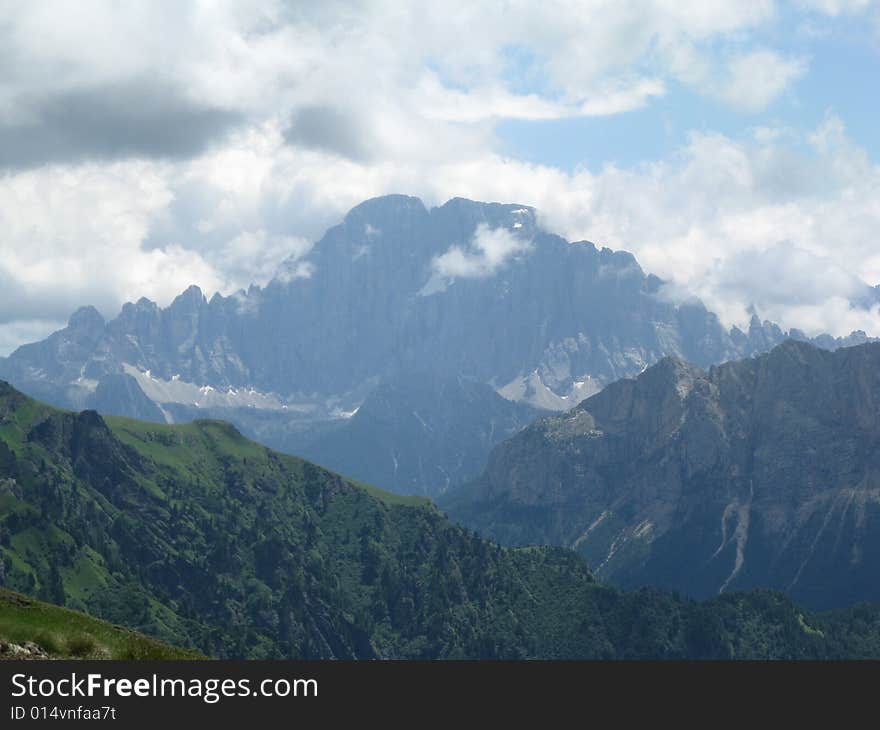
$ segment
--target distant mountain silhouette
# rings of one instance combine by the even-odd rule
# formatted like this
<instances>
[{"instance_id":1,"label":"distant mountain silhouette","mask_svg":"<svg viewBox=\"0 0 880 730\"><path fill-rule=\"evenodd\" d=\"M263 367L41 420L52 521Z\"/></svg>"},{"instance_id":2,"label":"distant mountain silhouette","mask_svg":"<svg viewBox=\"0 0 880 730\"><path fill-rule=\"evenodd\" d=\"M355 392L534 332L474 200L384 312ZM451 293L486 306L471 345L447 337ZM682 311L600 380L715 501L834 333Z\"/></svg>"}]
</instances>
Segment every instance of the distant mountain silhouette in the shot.
<instances>
[{"instance_id":1,"label":"distant mountain silhouette","mask_svg":"<svg viewBox=\"0 0 880 730\"><path fill-rule=\"evenodd\" d=\"M429 211L418 198L394 195L369 200L352 209L340 224L329 229L305 259L286 261L269 285L207 300L195 285L163 309L145 298L129 304L109 323L91 306L76 311L66 328L37 343L25 345L0 362L0 375L22 390L55 405L172 422L207 416L228 418L249 435L279 449L298 450L329 429L334 430L383 382L389 413L407 406L394 400L414 373L433 381L434 392L458 376L492 387L507 399L544 409L565 410L620 377L633 375L670 353L702 366L764 351L781 342L788 333L755 317L747 332L728 330L698 301L675 305L660 295L662 280L644 273L631 254L597 247L588 242L571 243L540 228L532 207L455 199ZM448 475L475 476L455 465L484 459L494 440L478 438L466 451L439 450L432 456L429 442L415 448L424 457L418 477L393 480L389 487L434 494L450 483ZM480 398L459 404L464 433L492 431L491 419ZM351 469L353 477L387 473L330 451L332 441L323 440L322 457ZM406 444L394 442L402 422L384 422L392 431L375 437L398 452L412 448L419 436L408 432ZM843 341L826 337L816 342L828 348L865 340L861 332ZM446 406L439 402L418 412L428 422ZM442 417L452 432L451 413Z\"/></svg>"}]
</instances>

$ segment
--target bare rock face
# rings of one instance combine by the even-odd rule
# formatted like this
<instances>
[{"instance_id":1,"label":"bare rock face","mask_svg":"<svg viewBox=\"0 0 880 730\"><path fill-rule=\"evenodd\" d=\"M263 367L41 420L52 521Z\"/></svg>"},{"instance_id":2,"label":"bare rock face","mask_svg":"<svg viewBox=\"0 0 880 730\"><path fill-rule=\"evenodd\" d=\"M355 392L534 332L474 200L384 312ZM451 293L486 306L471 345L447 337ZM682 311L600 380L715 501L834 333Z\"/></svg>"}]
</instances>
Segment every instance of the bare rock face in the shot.
<instances>
[{"instance_id":1,"label":"bare rock face","mask_svg":"<svg viewBox=\"0 0 880 730\"><path fill-rule=\"evenodd\" d=\"M24 346L0 363L0 374L18 387L51 395L50 401L82 407L105 375L127 372L149 373L140 382L186 383L215 389L252 388L287 399L305 396L331 398L370 388L390 377L427 372L476 378L518 399L540 398L542 388L560 411L599 388L623 376L630 376L667 355L676 355L701 366L769 349L787 336L776 325L754 319L748 332L727 331L698 301L676 306L656 295L663 282L644 273L630 253L594 247L589 241L570 243L539 228L532 208L455 199L429 211L416 197L388 196L363 202L318 241L308 259L286 262L269 285L207 300L198 287L192 286L164 309L146 299L126 304L116 318L106 323L92 306L79 309L66 327L40 343ZM487 258L485 235L496 235L496 253ZM156 391L152 400L182 397ZM842 343L827 337L829 348Z\"/></svg>"},{"instance_id":2,"label":"bare rock face","mask_svg":"<svg viewBox=\"0 0 880 730\"><path fill-rule=\"evenodd\" d=\"M451 494L441 503L452 516L503 542L519 544L539 542L574 546L602 576L624 586L651 584L673 588L700 597L759 585L785 590L797 600L818 609L880 599L876 570L880 560L880 344L871 343L829 352L801 342L787 341L765 355L704 370L668 357L635 379L618 381L566 414L545 418L493 450L483 477Z\"/></svg>"},{"instance_id":3,"label":"bare rock face","mask_svg":"<svg viewBox=\"0 0 880 730\"><path fill-rule=\"evenodd\" d=\"M34 642L26 641L21 644L0 641L0 660L6 659L13 660L44 660L49 658L48 653Z\"/></svg>"}]
</instances>

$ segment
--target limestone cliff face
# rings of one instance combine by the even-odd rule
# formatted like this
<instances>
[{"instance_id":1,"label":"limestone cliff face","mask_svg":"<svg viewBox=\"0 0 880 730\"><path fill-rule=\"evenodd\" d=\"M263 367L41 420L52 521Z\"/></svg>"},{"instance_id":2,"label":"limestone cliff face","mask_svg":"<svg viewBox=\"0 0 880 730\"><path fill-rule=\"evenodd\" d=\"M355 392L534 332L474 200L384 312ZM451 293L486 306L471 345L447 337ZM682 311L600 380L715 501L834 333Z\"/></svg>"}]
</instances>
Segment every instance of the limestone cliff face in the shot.
<instances>
[{"instance_id":1,"label":"limestone cliff face","mask_svg":"<svg viewBox=\"0 0 880 730\"><path fill-rule=\"evenodd\" d=\"M652 584L675 588L699 596L759 585L781 589L811 606L826 607L880 599L876 570L880 556L880 345L871 343L832 352L789 340L765 355L704 370L669 357L634 379L617 382L564 415L545 418L495 449L483 477L449 496L445 505L451 515L501 541L515 543L543 542L575 546L603 576L623 585Z\"/></svg>"},{"instance_id":2,"label":"limestone cliff face","mask_svg":"<svg viewBox=\"0 0 880 730\"><path fill-rule=\"evenodd\" d=\"M271 446L286 448L303 434L314 436L342 413L351 413L381 384L398 384L419 373L440 383L463 377L492 388L506 399L543 409L563 411L621 377L632 376L667 355L675 355L701 366L762 352L786 337L778 326L754 318L747 332L727 329L697 301L677 306L660 296L663 281L642 271L632 254L598 247L587 241L571 243L540 228L533 208L514 204L482 203L457 198L430 210L419 199L395 194L367 201L355 207L317 243L305 259L287 261L268 285L208 299L193 285L164 309L146 298L124 305L118 316L107 323L92 306L77 310L66 327L40 343L23 346L0 363L0 375L31 395L58 406L158 420L189 420L195 417L223 417ZM425 481L416 484L416 492L436 492L471 454L459 451L424 465ZM461 433L472 432L481 412L477 399L468 399L474 407L461 410ZM351 476L364 478L377 472L367 463L355 464ZM423 418L445 421L444 405L438 402ZM820 343L830 348L850 342L826 337ZM491 420L484 419L475 432L491 432ZM407 445L399 439L390 446L401 453ZM478 453L481 468L488 447Z\"/></svg>"},{"instance_id":3,"label":"limestone cliff face","mask_svg":"<svg viewBox=\"0 0 880 730\"><path fill-rule=\"evenodd\" d=\"M635 374L666 355L676 355L702 366L766 350L785 339L785 333L773 324L754 319L748 332L724 330L715 315L696 302L677 306L658 296L662 281L643 272L631 254L597 247L588 242L570 243L539 228L532 208L455 199L430 211L416 198L397 195L374 199L358 205L317 243L307 259L287 262L267 286L207 300L197 286L190 287L164 309L145 298L125 305L117 317L106 323L93 307L83 307L72 316L68 326L42 342L24 346L0 363L0 373L19 386L53 395L51 401L83 406L104 375L125 372L125 367L150 374L153 379L221 389L249 387L284 398L332 397L369 390L386 378L425 372L477 378L516 400L549 401L558 410L568 406L618 378ZM507 255L496 254L489 264L478 240L481 231L504 236ZM445 269L436 262L453 250L469 264ZM848 343L827 338L829 347Z\"/></svg>"}]
</instances>

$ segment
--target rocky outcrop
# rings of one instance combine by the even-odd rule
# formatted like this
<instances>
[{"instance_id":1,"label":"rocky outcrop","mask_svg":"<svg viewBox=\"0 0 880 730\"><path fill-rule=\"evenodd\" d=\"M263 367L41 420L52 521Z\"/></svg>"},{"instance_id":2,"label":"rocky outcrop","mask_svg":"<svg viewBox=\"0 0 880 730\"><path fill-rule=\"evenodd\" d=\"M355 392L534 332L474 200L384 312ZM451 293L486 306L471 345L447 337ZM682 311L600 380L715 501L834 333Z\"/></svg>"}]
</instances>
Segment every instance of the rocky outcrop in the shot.
<instances>
[{"instance_id":1,"label":"rocky outcrop","mask_svg":"<svg viewBox=\"0 0 880 730\"><path fill-rule=\"evenodd\" d=\"M0 641L0 660L42 660L49 659L48 653L42 648L33 642L27 641L20 644Z\"/></svg>"},{"instance_id":2,"label":"rocky outcrop","mask_svg":"<svg viewBox=\"0 0 880 730\"><path fill-rule=\"evenodd\" d=\"M545 418L495 449L482 478L450 495L444 503L450 515L503 542L568 544L586 556L600 575L625 586L651 584L674 588L699 597L758 585L777 588L816 608L880 600L880 586L874 578L880 554L880 343L828 351L790 340L765 355L703 370L676 358L666 358L636 378L619 381L564 415Z\"/></svg>"}]
</instances>

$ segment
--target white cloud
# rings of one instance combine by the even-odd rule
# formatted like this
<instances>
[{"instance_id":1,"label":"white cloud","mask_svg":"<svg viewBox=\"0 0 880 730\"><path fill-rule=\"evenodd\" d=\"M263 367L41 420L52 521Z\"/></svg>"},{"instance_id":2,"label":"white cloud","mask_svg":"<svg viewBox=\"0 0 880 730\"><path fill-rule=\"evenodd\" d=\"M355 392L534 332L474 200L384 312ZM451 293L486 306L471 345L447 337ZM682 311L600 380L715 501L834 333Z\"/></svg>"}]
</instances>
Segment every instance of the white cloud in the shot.
<instances>
[{"instance_id":1,"label":"white cloud","mask_svg":"<svg viewBox=\"0 0 880 730\"><path fill-rule=\"evenodd\" d=\"M582 103L579 110L581 115L588 116L607 116L634 110L646 105L651 98L663 96L666 92L665 84L660 79L642 79L632 86L616 90L610 90Z\"/></svg>"},{"instance_id":2,"label":"white cloud","mask_svg":"<svg viewBox=\"0 0 880 730\"><path fill-rule=\"evenodd\" d=\"M483 278L494 275L509 259L530 250L530 242L515 235L506 228L490 228L485 224L479 224L467 250L460 246L454 246L432 261L432 272L439 277Z\"/></svg>"},{"instance_id":3,"label":"white cloud","mask_svg":"<svg viewBox=\"0 0 880 730\"><path fill-rule=\"evenodd\" d=\"M143 294L167 300L191 282L194 275L217 287L219 283L210 268L199 255L172 243L149 251L141 248L153 216L170 202L171 194L161 164L130 162L105 166L41 169L0 178L0 229L4 230L0 265L0 321L8 322L21 319L63 319L81 304L93 303L109 314L125 299Z\"/></svg>"},{"instance_id":4,"label":"white cloud","mask_svg":"<svg viewBox=\"0 0 880 730\"><path fill-rule=\"evenodd\" d=\"M843 14L850 14L862 12L873 5L876 5L876 0L796 0L796 4L803 8L820 12L833 17Z\"/></svg>"},{"instance_id":5,"label":"white cloud","mask_svg":"<svg viewBox=\"0 0 880 730\"><path fill-rule=\"evenodd\" d=\"M716 298L730 300L744 305L753 302L760 305L763 312L794 310L813 307L820 310L826 301L836 298L841 301L852 302L864 297L866 285L848 266L846 262L837 261L826 254L799 247L789 241L783 241L764 247L732 251L709 270L704 288L714 290ZM815 325L807 327L814 330Z\"/></svg>"},{"instance_id":6,"label":"white cloud","mask_svg":"<svg viewBox=\"0 0 880 730\"><path fill-rule=\"evenodd\" d=\"M551 229L636 252L643 267L701 295L733 322L752 299L786 324L815 323L814 300L785 303L738 285L730 259L736 251L770 252L783 241L817 260L836 259L849 274L880 283L880 255L873 252L880 196L877 171L832 117L806 141L767 124L755 139L743 140L705 133L693 136L677 157L633 169L563 170L506 158L497 151L494 126L499 119L545 119L622 113L651 103L679 83L749 110L764 108L784 93L804 70L803 60L757 46L754 36L777 18L777 4L769 0L744 3L668 0L522 3L334 2L89 3L72 5L25 0L7 4L0 30L0 149L7 130L38 121L51 127L53 103L122 88L129 93L147 78L152 90L172 89L184 119L200 119L199 109L227 110L239 121L229 127L206 125L205 146L184 139L168 157L156 119L138 128L143 140L110 154L91 139L87 150L56 150L58 157L0 171L0 322L8 340L65 318L79 305L92 302L110 317L124 300L147 296L165 304L190 283L225 293L267 278L279 260L300 254L350 207L371 196L392 192L417 194L433 205L457 196L537 205ZM469 247L452 250L439 264L460 276L486 275L518 252L504 233L486 232ZM829 295L845 301L848 291L835 275ZM844 2L824 1L824 13L844 12ZM295 262L290 277L309 275ZM716 293L706 282L726 282ZM850 321L841 315L836 332Z\"/></svg>"},{"instance_id":7,"label":"white cloud","mask_svg":"<svg viewBox=\"0 0 880 730\"><path fill-rule=\"evenodd\" d=\"M880 229L880 168L870 163L865 152L847 139L838 118L831 116L811 135L799 135L790 130L759 130L755 138L735 140L721 135L695 134L676 159L629 171L610 167L595 175L583 170L567 177L544 176L545 192L542 200L529 200L544 211L545 222L575 238L582 237L635 252L643 268L668 280L681 296L697 294L729 324L747 324L749 306L755 304L762 316L815 333L826 331L845 335L855 326L880 336L880 321L876 309L866 310L848 304L864 297L866 285L880 283L880 256L876 231Z\"/></svg>"},{"instance_id":8,"label":"white cloud","mask_svg":"<svg viewBox=\"0 0 880 730\"><path fill-rule=\"evenodd\" d=\"M39 341L56 331L64 326L65 320L48 320L37 319L33 320L20 320L8 323L0 323L0 355L7 354L23 343Z\"/></svg>"},{"instance_id":9,"label":"white cloud","mask_svg":"<svg viewBox=\"0 0 880 730\"><path fill-rule=\"evenodd\" d=\"M752 112L761 111L780 96L791 84L806 72L807 64L803 59L785 57L771 50L763 49L736 56L729 61L727 72L727 76L721 80L717 90L718 97L731 105Z\"/></svg>"},{"instance_id":10,"label":"white cloud","mask_svg":"<svg viewBox=\"0 0 880 730\"><path fill-rule=\"evenodd\" d=\"M222 247L220 255L224 267L235 274L242 283L254 283L263 287L276 273L280 264L287 259L298 259L308 252L312 245L307 239L295 236L271 235L263 229L255 231L244 231L236 236ZM302 276L305 269L301 269Z\"/></svg>"},{"instance_id":11,"label":"white cloud","mask_svg":"<svg viewBox=\"0 0 880 730\"><path fill-rule=\"evenodd\" d=\"M713 52L712 46L769 21L775 12L772 0L745 3L651 0L635 3L594 0L512 4L498 0L483 3L381 2L288 3L280 0L255 4L228 1L196 4L91 2L76 8L45 1L13 2L5 13L8 23L0 28L4 81L0 94L0 120L23 116L37 122L47 101L110 88L125 88L130 99L149 80L151 98L168 99L172 90L186 103L183 130L192 125L195 110L238 112L246 118L295 120L307 110L329 110L336 116L329 126L353 142L346 116L357 120L378 155L396 149L403 128L420 140L449 132L431 124L432 119L478 122L502 117L543 118L614 113L633 109L664 93L664 77L681 73L680 58L699 59ZM168 141L152 127L138 131L147 138L130 149L150 150ZM511 49L527 49L530 61L511 70ZM211 117L202 120L206 134L219 134L226 126ZM519 89L510 78L533 77L534 89ZM174 147L176 153L196 152L195 139Z\"/></svg>"},{"instance_id":12,"label":"white cloud","mask_svg":"<svg viewBox=\"0 0 880 730\"><path fill-rule=\"evenodd\" d=\"M875 232L880 229L880 172L847 137L839 119L832 115L807 136L786 128L759 127L752 138L735 139L717 134L694 134L676 157L629 170L610 167L595 173L588 170L565 171L503 158L489 150L441 159L429 157L417 164L394 160L367 162L286 146L271 128L247 138L238 151L222 150L188 164L180 179L200 190L205 213L215 210L220 231L243 225L249 232L235 244L249 250L266 245L280 257L288 242L297 253L362 199L399 190L421 196L430 206L457 195L483 200L526 202L540 209L543 225L574 240L585 238L635 253L644 269L662 276L687 293L699 295L729 323L745 324L749 305L786 326L845 334L853 324L880 335L875 314L841 308L858 290L858 281L880 284L880 255ZM470 245L449 250L436 265L447 276L487 276L523 249L524 243L503 229L485 230ZM289 241L253 224L259 220L285 224ZM219 288L233 277L211 270L210 276ZM236 169L235 175L223 176L222 169ZM206 254L201 260L221 261Z\"/></svg>"}]
</instances>

